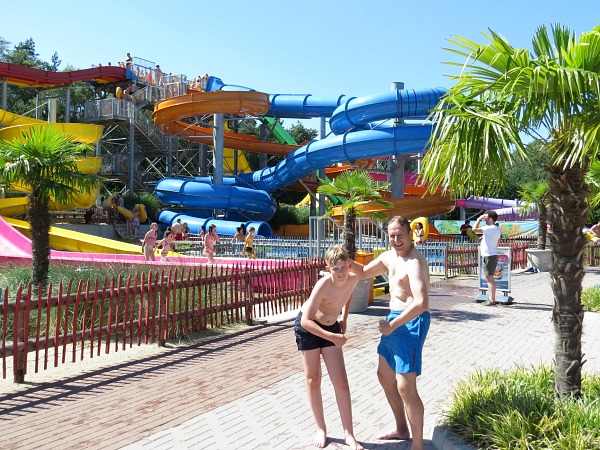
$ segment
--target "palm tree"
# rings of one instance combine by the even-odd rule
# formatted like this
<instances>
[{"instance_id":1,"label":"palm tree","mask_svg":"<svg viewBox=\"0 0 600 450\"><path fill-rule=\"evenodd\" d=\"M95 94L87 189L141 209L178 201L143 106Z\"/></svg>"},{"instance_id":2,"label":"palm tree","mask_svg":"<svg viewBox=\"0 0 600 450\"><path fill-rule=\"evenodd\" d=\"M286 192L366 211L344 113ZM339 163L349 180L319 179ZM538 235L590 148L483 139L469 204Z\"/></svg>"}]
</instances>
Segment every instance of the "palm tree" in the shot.
<instances>
[{"instance_id":1,"label":"palm tree","mask_svg":"<svg viewBox=\"0 0 600 450\"><path fill-rule=\"evenodd\" d=\"M385 201L379 191L381 189L385 189L388 185L378 185L373 179L369 173L365 171L346 171L335 178L332 182L320 179L321 185L317 188L317 193L329 196L344 197L346 200L342 207L344 214L343 236L344 246L350 257L354 259L356 252L356 217L362 214L360 206L372 203L388 208L393 206L391 202Z\"/></svg>"},{"instance_id":2,"label":"palm tree","mask_svg":"<svg viewBox=\"0 0 600 450\"><path fill-rule=\"evenodd\" d=\"M29 205L28 220L31 229L32 247L32 280L34 284L45 284L48 276L50 259L49 231L50 227L49 202L52 199L61 204L67 204L81 193L91 193L100 186L100 179L97 175L81 173L77 167L76 162L81 159L90 148L88 144L75 144L71 136L66 136L56 129L42 124L22 133L21 139L16 139L9 143L0 142L0 182L8 189L13 185L27 185L31 189L27 196Z\"/></svg>"},{"instance_id":3,"label":"palm tree","mask_svg":"<svg viewBox=\"0 0 600 450\"><path fill-rule=\"evenodd\" d=\"M551 208L549 218L553 230L549 236L553 257L551 273L554 295L552 319L556 335L555 354L556 393L561 397L580 396L582 359L581 338L584 313L581 304L582 280L584 276L583 251L586 241L582 233L589 211L586 200L590 190L584 178L591 162L599 157L600 143L600 26L584 34L577 41L576 35L564 26L554 25L550 34L545 26L538 27L533 37L533 52L512 47L507 40L495 32L483 33L488 42L484 46L459 36L452 39L450 51L467 59L464 63L449 63L461 67L461 73L453 78L455 84L431 114L436 124L424 162L423 179L432 186L444 185L459 194L484 192L502 186L503 165L525 158L523 138L541 139L550 156L550 162L547 168Z\"/></svg>"},{"instance_id":4,"label":"palm tree","mask_svg":"<svg viewBox=\"0 0 600 450\"><path fill-rule=\"evenodd\" d=\"M548 215L549 204L548 206L549 190L549 184L545 181L531 181L522 185L519 191L520 199L527 204L521 206L521 210L525 213L531 212L535 209L537 210L539 223L538 230L537 248L542 250L546 249Z\"/></svg>"}]
</instances>

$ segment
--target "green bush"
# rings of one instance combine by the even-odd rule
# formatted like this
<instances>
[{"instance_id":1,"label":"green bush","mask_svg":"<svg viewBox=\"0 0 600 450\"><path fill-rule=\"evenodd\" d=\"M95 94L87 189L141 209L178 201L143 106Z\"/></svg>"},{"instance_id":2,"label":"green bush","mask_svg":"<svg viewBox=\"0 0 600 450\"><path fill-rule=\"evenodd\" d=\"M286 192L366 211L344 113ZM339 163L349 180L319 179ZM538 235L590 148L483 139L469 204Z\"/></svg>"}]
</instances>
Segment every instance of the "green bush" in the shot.
<instances>
[{"instance_id":1,"label":"green bush","mask_svg":"<svg viewBox=\"0 0 600 450\"><path fill-rule=\"evenodd\" d=\"M505 449L518 450L541 449L568 450L588 450L600 448L600 403L598 397L600 390L600 377L596 375L584 378L582 383L583 397L577 400L557 399L554 390L554 374L550 367L532 368L519 367L511 371L489 370L475 373L457 385L451 396L451 401L445 413L445 425L464 440L480 449Z\"/></svg>"},{"instance_id":2,"label":"green bush","mask_svg":"<svg viewBox=\"0 0 600 450\"><path fill-rule=\"evenodd\" d=\"M595 312L600 312L600 286L596 286L592 287L583 289L581 299L583 305L586 311Z\"/></svg>"},{"instance_id":3,"label":"green bush","mask_svg":"<svg viewBox=\"0 0 600 450\"><path fill-rule=\"evenodd\" d=\"M162 207L157 197L152 193L145 192L140 194L137 193L124 195L124 200L125 208L132 209L134 205L139 203L144 204L150 222L157 221L158 215Z\"/></svg>"},{"instance_id":4,"label":"green bush","mask_svg":"<svg viewBox=\"0 0 600 450\"><path fill-rule=\"evenodd\" d=\"M294 206L283 204L279 204L275 216L268 223L275 229L287 225L301 225L309 223L310 211L309 207L305 206L297 208Z\"/></svg>"}]
</instances>

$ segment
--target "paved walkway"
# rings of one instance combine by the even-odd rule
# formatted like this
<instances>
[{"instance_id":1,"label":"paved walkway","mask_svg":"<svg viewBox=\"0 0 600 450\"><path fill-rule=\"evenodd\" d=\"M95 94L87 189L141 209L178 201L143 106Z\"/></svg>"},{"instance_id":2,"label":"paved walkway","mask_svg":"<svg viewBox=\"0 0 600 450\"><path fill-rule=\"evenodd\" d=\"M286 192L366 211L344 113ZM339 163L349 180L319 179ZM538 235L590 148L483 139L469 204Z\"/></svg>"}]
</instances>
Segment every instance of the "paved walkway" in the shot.
<instances>
[{"instance_id":1,"label":"paved walkway","mask_svg":"<svg viewBox=\"0 0 600 450\"><path fill-rule=\"evenodd\" d=\"M242 331L220 336L192 345L155 351L149 356L53 382L26 385L18 392L0 395L0 449L200 449L310 449L314 426L306 400L301 359L295 348L291 319L287 317ZM468 373L487 367L513 368L517 365L552 361L554 340L550 318L552 299L549 274L512 274L514 304L510 306L486 307L474 303L477 281L473 278L436 282L431 289L432 324L425 346L423 374L418 381L426 412L425 436L429 437L454 384ZM367 449L410 449L408 442L385 443L375 439L376 434L392 427L391 414L376 378L377 319L386 315L386 303L381 296L366 313L349 315L350 338L345 353L353 400L355 434ZM585 371L600 372L600 314L590 314L585 316L584 333ZM329 449L343 448L343 434L330 382L325 375L323 385L330 440ZM584 280L584 286L600 285L600 271L589 271ZM427 440L427 450L434 450L432 442Z\"/></svg>"}]
</instances>

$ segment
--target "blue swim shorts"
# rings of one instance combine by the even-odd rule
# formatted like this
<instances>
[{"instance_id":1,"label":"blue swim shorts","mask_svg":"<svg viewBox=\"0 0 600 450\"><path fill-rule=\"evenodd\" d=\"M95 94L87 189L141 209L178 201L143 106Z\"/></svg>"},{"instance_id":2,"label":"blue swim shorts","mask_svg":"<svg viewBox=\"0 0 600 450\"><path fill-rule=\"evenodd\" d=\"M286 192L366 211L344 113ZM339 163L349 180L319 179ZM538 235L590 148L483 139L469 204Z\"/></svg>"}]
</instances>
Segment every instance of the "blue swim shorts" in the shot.
<instances>
[{"instance_id":1,"label":"blue swim shorts","mask_svg":"<svg viewBox=\"0 0 600 450\"><path fill-rule=\"evenodd\" d=\"M393 331L390 335L382 335L377 350L378 354L384 357L390 366L399 374L403 373L416 372L417 376L421 374L422 362L422 350L430 325L430 313L426 311L419 316ZM385 319L389 322L401 315L402 311L392 310Z\"/></svg>"}]
</instances>

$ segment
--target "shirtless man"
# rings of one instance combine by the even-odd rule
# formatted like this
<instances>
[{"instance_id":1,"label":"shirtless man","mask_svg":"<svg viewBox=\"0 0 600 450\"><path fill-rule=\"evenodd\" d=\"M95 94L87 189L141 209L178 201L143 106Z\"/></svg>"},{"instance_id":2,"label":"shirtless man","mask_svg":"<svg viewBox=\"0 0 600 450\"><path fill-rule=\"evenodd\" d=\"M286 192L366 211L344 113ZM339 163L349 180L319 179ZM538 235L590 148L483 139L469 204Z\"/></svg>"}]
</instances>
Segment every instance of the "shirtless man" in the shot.
<instances>
[{"instance_id":1,"label":"shirtless man","mask_svg":"<svg viewBox=\"0 0 600 450\"><path fill-rule=\"evenodd\" d=\"M183 240L183 226L179 217L177 220L176 218L176 223L172 224L171 228L171 232L173 236L173 240L178 241Z\"/></svg>"},{"instance_id":2,"label":"shirtless man","mask_svg":"<svg viewBox=\"0 0 600 450\"><path fill-rule=\"evenodd\" d=\"M421 359L423 346L430 324L428 289L429 289L429 271L425 258L413 245L410 223L403 216L396 216L388 223L388 234L392 249L385 252L366 266L353 262L350 270L358 275L362 279L369 279L389 271L390 301L390 312L386 320L380 320L378 328L381 334L381 339L377 350L379 355L378 377L394 416L396 428L378 437L383 440L408 440L410 436L408 422L412 433L412 450L423 450L424 407L417 390L416 378L421 372Z\"/></svg>"},{"instance_id":3,"label":"shirtless man","mask_svg":"<svg viewBox=\"0 0 600 450\"><path fill-rule=\"evenodd\" d=\"M333 386L344 432L346 444L353 450L363 450L362 445L355 440L353 428L351 398L344 361L342 347L346 342L346 325L352 293L358 282L358 276L348 272L352 262L343 248L336 246L328 249L325 255L325 261L329 274L321 278L315 285L308 300L304 303L295 321L294 329L298 350L301 351L305 373L308 401L318 429L312 445L318 448L324 448L328 445L321 390L321 356L324 361Z\"/></svg>"}]
</instances>

